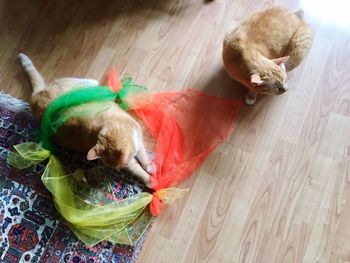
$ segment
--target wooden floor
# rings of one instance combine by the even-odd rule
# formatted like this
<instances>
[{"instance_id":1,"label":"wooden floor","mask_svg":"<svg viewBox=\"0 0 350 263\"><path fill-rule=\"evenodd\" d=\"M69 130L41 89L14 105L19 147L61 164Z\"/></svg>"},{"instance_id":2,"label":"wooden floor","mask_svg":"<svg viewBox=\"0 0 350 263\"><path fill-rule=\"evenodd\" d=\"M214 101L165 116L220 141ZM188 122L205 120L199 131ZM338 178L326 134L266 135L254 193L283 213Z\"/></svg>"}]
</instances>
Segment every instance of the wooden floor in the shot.
<instances>
[{"instance_id":1,"label":"wooden floor","mask_svg":"<svg viewBox=\"0 0 350 263\"><path fill-rule=\"evenodd\" d=\"M155 222L137 262L154 263L225 262L350 262L350 21L346 4L349 0L278 0L217 0L206 3L202 0L148 0L141 1L123 0L75 1L65 0L1 0L0 5L0 85L4 92L26 99L30 93L30 86L16 58L17 52L22 51L29 55L47 79L64 76L91 77L103 80L106 70L115 65L120 72L132 74L138 83L148 87L153 91L176 90L192 86L212 94L243 99L245 89L230 80L222 69L221 54L223 35L248 14L275 4L295 9L301 6L305 7L306 17L314 31L314 45L309 55L300 67L291 73L289 81L290 91L281 96L260 98L256 105L244 108L240 114L231 138L211 156L199 170L183 186L191 189L186 198L169 207Z\"/></svg>"}]
</instances>

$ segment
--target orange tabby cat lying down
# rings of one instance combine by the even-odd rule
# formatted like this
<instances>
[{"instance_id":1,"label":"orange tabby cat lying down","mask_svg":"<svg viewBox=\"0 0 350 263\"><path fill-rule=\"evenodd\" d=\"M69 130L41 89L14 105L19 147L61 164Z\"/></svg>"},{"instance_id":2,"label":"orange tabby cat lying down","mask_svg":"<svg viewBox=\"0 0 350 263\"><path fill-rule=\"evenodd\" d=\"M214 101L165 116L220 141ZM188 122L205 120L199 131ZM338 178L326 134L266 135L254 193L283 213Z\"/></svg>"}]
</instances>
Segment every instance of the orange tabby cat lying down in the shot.
<instances>
[{"instance_id":1,"label":"orange tabby cat lying down","mask_svg":"<svg viewBox=\"0 0 350 263\"><path fill-rule=\"evenodd\" d=\"M141 130L139 125L128 113L123 110L115 103L110 103L110 107L106 110L90 118L84 117L74 117L65 122L58 130L53 139L56 143L66 149L86 153L88 160L100 159L105 165L116 169L125 168L144 182L150 188L150 173L153 165L147 156L143 143ZM90 79L66 78L58 79L47 85L28 57L23 54L19 54L19 58L32 83L33 91L30 102L34 114L40 119L49 103L62 94L72 89L84 86L97 86L99 81ZM101 103L109 103L107 102L98 102ZM94 106L92 102L91 107Z\"/></svg>"},{"instance_id":2,"label":"orange tabby cat lying down","mask_svg":"<svg viewBox=\"0 0 350 263\"><path fill-rule=\"evenodd\" d=\"M286 80L287 72L299 65L309 50L312 44L312 33L310 27L302 20L303 15L301 11L294 13L288 10L280 8L272 8L254 14L241 23L237 28L230 32L225 37L223 47L223 61L225 69L230 76L241 83L249 89L245 100L248 105L256 103L257 94L268 94L272 95L281 94L287 91Z\"/></svg>"}]
</instances>

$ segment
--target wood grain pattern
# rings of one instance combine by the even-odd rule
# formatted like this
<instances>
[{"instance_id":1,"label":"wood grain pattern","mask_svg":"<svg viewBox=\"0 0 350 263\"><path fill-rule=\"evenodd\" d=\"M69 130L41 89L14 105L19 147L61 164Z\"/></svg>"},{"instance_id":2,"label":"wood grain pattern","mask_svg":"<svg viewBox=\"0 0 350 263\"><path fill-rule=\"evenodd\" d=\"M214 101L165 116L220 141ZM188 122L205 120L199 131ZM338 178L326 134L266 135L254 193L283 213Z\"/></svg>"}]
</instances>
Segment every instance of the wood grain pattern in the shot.
<instances>
[{"instance_id":1,"label":"wood grain pattern","mask_svg":"<svg viewBox=\"0 0 350 263\"><path fill-rule=\"evenodd\" d=\"M243 0L233 1L217 0L206 3L202 0L113 0L90 1L2 0L0 4L0 82L3 91L26 100L31 91L28 81L16 58L18 51L27 53L48 80L63 76L88 77L104 80L106 71L113 65L122 73L131 73L136 82L148 87L153 91L182 89L186 87L195 87L210 94L242 99L246 90L230 79L222 69L221 55L223 35L249 14L272 5L280 5L294 9L305 7L306 18L314 31L314 45L306 60L289 75L289 92L277 97L261 97L256 105L244 108L239 114L232 137L208 158L199 170L181 186L192 189L186 197L168 208L155 222L137 262L162 262L166 263L215 262L225 263L248 262L328 262L341 263L350 262L350 46L350 22L348 18L331 20L333 10L346 9L346 0ZM320 8L328 5L327 13Z\"/></svg>"}]
</instances>

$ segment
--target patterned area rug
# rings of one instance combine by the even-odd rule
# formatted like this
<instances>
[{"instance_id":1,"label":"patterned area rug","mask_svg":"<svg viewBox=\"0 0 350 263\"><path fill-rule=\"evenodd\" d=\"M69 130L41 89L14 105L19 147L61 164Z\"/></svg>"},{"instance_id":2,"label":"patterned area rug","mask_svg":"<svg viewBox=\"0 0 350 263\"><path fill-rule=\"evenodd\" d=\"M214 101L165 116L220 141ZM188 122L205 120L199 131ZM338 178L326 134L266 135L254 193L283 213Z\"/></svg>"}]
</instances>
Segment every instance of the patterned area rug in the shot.
<instances>
[{"instance_id":1,"label":"patterned area rug","mask_svg":"<svg viewBox=\"0 0 350 263\"><path fill-rule=\"evenodd\" d=\"M40 164L25 170L18 170L8 166L6 158L13 145L27 141L33 141L38 124L34 119L27 104L8 95L0 93L0 224L1 228L0 237L0 262L12 263L17 262L72 262L76 263L109 262L126 263L135 262L144 241L145 235L139 240L136 246L129 246L102 242L91 249L79 241L60 217L55 208L49 194L43 186L40 179L44 166ZM115 194L118 199L127 197L142 191L142 185L136 182L127 181L127 176L121 173L115 175L113 186ZM61 157L64 164L71 167L85 167L92 165L89 163L81 163L84 157L65 153Z\"/></svg>"}]
</instances>

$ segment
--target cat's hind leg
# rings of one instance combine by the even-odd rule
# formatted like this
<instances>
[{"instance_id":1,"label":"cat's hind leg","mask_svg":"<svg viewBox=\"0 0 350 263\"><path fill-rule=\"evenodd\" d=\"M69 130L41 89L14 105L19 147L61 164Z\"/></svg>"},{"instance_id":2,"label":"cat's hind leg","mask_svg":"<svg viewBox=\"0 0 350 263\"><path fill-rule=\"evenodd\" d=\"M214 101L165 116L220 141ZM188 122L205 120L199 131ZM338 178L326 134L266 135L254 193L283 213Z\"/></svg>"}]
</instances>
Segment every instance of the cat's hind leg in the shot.
<instances>
[{"instance_id":1,"label":"cat's hind leg","mask_svg":"<svg viewBox=\"0 0 350 263\"><path fill-rule=\"evenodd\" d=\"M285 66L287 71L290 71L299 65L304 58L307 54L312 45L312 32L310 28L305 24L302 24L294 33L289 43L286 54L290 56L289 60L286 62Z\"/></svg>"}]
</instances>

